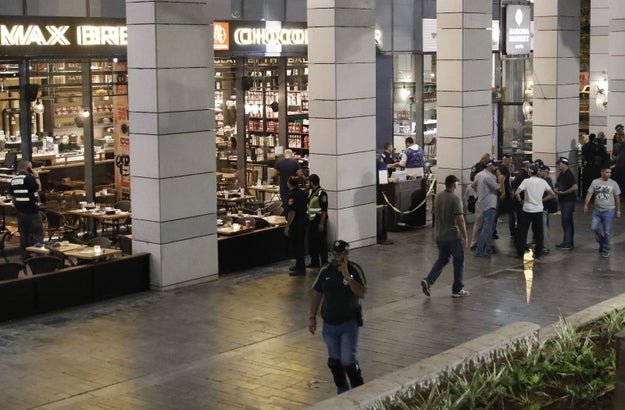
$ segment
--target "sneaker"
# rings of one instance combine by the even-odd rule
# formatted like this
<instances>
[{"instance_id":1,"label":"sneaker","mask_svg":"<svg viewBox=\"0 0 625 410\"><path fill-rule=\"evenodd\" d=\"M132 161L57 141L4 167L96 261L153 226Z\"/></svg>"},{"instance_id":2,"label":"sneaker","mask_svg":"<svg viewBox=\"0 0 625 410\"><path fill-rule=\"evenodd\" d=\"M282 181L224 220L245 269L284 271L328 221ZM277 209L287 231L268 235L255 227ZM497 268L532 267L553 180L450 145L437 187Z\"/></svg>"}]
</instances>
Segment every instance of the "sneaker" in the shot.
<instances>
[{"instance_id":1,"label":"sneaker","mask_svg":"<svg viewBox=\"0 0 625 410\"><path fill-rule=\"evenodd\" d=\"M464 289L461 289L461 290L455 293L452 293L452 297L455 298L470 296L470 292Z\"/></svg>"},{"instance_id":2,"label":"sneaker","mask_svg":"<svg viewBox=\"0 0 625 410\"><path fill-rule=\"evenodd\" d=\"M605 258L609 257L609 252L607 251L602 251L601 254L601 256Z\"/></svg>"},{"instance_id":3,"label":"sneaker","mask_svg":"<svg viewBox=\"0 0 625 410\"><path fill-rule=\"evenodd\" d=\"M430 289L430 285L426 278L425 279L421 281L422 289L423 293L427 296L429 297L431 294Z\"/></svg>"},{"instance_id":4,"label":"sneaker","mask_svg":"<svg viewBox=\"0 0 625 410\"><path fill-rule=\"evenodd\" d=\"M561 250L572 250L573 248L572 246L563 244L557 244L556 247L557 248Z\"/></svg>"}]
</instances>

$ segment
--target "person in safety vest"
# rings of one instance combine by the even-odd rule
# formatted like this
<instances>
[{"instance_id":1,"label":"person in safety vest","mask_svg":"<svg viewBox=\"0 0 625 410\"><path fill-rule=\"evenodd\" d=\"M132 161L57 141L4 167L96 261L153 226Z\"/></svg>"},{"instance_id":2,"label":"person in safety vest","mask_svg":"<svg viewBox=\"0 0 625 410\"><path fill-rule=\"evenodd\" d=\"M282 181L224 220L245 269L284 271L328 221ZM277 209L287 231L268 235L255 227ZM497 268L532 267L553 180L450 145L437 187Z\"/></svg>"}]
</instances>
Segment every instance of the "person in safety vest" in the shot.
<instances>
[{"instance_id":1,"label":"person in safety vest","mask_svg":"<svg viewBox=\"0 0 625 410\"><path fill-rule=\"evenodd\" d=\"M423 150L419 145L414 143L414 139L408 136L405 140L406 149L402 155L399 165L405 169L407 177L412 178L423 177L424 173L425 156Z\"/></svg>"},{"instance_id":2,"label":"person in safety vest","mask_svg":"<svg viewBox=\"0 0 625 410\"><path fill-rule=\"evenodd\" d=\"M316 174L312 174L309 178L311 189L308 199L307 213L308 217L308 236L309 254L311 258L311 263L306 267L317 268L328 263L328 256L327 237L326 233L328 200L327 194L324 189L320 187L320 177Z\"/></svg>"}]
</instances>

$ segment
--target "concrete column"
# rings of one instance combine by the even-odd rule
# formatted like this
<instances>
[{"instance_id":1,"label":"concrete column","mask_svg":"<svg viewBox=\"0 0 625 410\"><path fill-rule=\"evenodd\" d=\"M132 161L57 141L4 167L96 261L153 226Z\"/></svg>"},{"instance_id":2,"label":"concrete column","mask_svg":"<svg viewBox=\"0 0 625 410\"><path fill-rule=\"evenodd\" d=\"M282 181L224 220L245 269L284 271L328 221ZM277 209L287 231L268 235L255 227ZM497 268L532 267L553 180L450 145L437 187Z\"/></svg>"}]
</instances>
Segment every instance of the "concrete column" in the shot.
<instances>
[{"instance_id":1,"label":"concrete column","mask_svg":"<svg viewBox=\"0 0 625 410\"><path fill-rule=\"evenodd\" d=\"M625 124L625 20L625 3L621 0L610 0L609 5L609 14L610 18L609 23L608 59L609 85L608 84L609 93L608 116L606 136L610 139L614 132L614 127L618 124Z\"/></svg>"},{"instance_id":2,"label":"concrete column","mask_svg":"<svg viewBox=\"0 0 625 410\"><path fill-rule=\"evenodd\" d=\"M589 131L596 134L600 131L606 132L607 136L611 135L607 131L607 109L603 108L598 108L596 104L597 88L603 89L606 93L608 90L608 28L610 16L609 15L609 0L592 0L591 4L590 59L590 79L589 83L590 87L589 100Z\"/></svg>"},{"instance_id":3,"label":"concrete column","mask_svg":"<svg viewBox=\"0 0 625 410\"><path fill-rule=\"evenodd\" d=\"M485 152L493 152L492 132L491 81L492 64L491 59L491 40L492 2L488 0L462 0L460 1L437 1L437 115L438 119L437 138L437 161L439 184L443 183L445 177L450 174L460 177L465 184L469 182L470 169Z\"/></svg>"},{"instance_id":4,"label":"concrete column","mask_svg":"<svg viewBox=\"0 0 625 410\"><path fill-rule=\"evenodd\" d=\"M130 122L133 226L133 250L151 253L151 284L154 289L167 289L201 282L217 278L216 199L214 112L208 109L214 106L214 71L211 20L204 2L127 0L129 99Z\"/></svg>"},{"instance_id":5,"label":"concrete column","mask_svg":"<svg viewBox=\"0 0 625 410\"><path fill-rule=\"evenodd\" d=\"M353 248L376 243L376 206L375 143L375 101L376 79L374 29L374 0L308 0L307 12L309 43L308 49L309 67L310 127L310 171L320 176L322 186L327 190L329 199L329 241L339 238L350 242Z\"/></svg>"},{"instance_id":6,"label":"concrete column","mask_svg":"<svg viewBox=\"0 0 625 410\"><path fill-rule=\"evenodd\" d=\"M579 46L580 0L554 0L534 2L534 13L535 29L533 66L534 70L533 147L534 158L541 158L547 164L553 167L558 156L565 155L576 165L579 128Z\"/></svg>"}]
</instances>

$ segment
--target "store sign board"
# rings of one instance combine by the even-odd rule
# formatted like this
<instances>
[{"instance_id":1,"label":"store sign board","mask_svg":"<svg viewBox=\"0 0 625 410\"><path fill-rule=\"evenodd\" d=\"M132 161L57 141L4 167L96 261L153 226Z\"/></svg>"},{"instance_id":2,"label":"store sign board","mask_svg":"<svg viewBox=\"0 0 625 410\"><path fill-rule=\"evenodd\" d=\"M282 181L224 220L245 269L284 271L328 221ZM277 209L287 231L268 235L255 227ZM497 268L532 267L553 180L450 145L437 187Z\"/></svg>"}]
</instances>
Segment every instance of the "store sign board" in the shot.
<instances>
[{"instance_id":1,"label":"store sign board","mask_svg":"<svg viewBox=\"0 0 625 410\"><path fill-rule=\"evenodd\" d=\"M125 55L128 42L127 28L124 20L116 19L51 18L39 17L5 17L0 17L0 55L20 57L29 56L84 56L95 55L99 56L116 55L114 56Z\"/></svg>"},{"instance_id":2,"label":"store sign board","mask_svg":"<svg viewBox=\"0 0 625 410\"><path fill-rule=\"evenodd\" d=\"M531 9L529 5L524 5L508 4L505 8L505 14L506 18L505 25L505 54L510 55L529 55L531 48Z\"/></svg>"},{"instance_id":3,"label":"store sign board","mask_svg":"<svg viewBox=\"0 0 625 410\"><path fill-rule=\"evenodd\" d=\"M285 23L268 21L262 22L229 21L231 22L214 22L214 48L215 52L228 51L230 55L274 55L278 54L293 55L306 55L308 42L308 31L305 23Z\"/></svg>"}]
</instances>

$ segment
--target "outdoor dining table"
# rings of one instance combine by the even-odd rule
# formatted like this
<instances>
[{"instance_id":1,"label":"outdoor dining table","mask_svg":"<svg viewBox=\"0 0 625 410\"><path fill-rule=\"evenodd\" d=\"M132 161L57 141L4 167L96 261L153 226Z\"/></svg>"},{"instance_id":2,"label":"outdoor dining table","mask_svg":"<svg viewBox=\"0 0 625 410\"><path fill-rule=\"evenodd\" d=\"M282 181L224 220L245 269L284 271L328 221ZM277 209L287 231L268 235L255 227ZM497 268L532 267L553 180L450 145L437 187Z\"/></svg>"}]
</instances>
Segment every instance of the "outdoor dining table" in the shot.
<instances>
[{"instance_id":1,"label":"outdoor dining table","mask_svg":"<svg viewBox=\"0 0 625 410\"><path fill-rule=\"evenodd\" d=\"M62 253L66 256L73 259L78 260L78 259L90 261L106 260L123 253L120 249L102 248L98 251L94 247L73 243L66 244L62 244L54 249ZM49 254L49 249L44 246L30 246L26 248L27 252L45 255Z\"/></svg>"},{"instance_id":2,"label":"outdoor dining table","mask_svg":"<svg viewBox=\"0 0 625 410\"><path fill-rule=\"evenodd\" d=\"M116 210L114 214L103 210L94 209L90 210L86 209L75 209L73 210L64 211L65 214L74 216L85 219L91 219L98 222L110 221L114 223L116 233L119 233L119 223L124 220L132 216L131 212L120 211ZM96 236L97 227L96 224L91 224L93 227L90 233L94 236ZM88 227L88 224L84 225Z\"/></svg>"}]
</instances>

